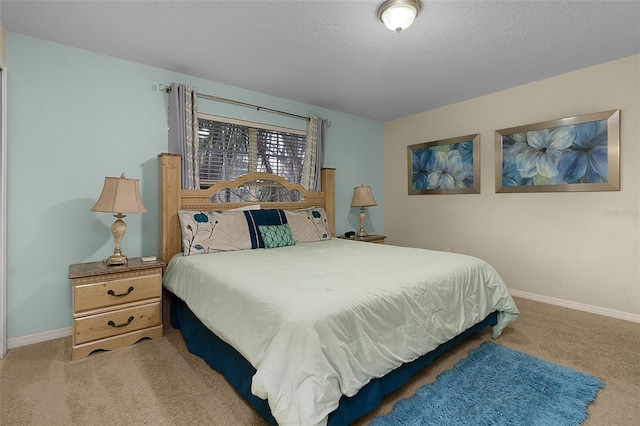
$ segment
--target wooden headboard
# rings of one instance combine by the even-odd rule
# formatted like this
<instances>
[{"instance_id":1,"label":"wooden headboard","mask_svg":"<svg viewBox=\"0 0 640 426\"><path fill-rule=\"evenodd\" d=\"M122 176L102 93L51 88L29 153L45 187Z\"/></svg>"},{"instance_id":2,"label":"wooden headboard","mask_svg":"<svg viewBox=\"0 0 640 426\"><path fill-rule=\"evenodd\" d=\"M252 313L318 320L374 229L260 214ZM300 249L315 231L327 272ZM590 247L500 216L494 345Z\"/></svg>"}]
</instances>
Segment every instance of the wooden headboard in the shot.
<instances>
[{"instance_id":1,"label":"wooden headboard","mask_svg":"<svg viewBox=\"0 0 640 426\"><path fill-rule=\"evenodd\" d=\"M242 176L232 181L221 181L207 189L201 190L181 190L181 155L164 153L158 155L160 166L160 253L165 263L169 262L174 255L182 251L182 238L178 215L179 210L202 211L214 210L221 211L259 203L262 208L297 209L303 208L320 207L325 209L331 235L335 237L335 169L327 168L322 170L321 179L321 192L307 191L302 185L290 183L280 176L267 173L250 173ZM236 191L240 188L244 189L254 187L259 187L268 182L269 186L277 185L283 187L285 191L296 195L287 201L264 201L247 193L246 201L238 202L229 202L219 201L221 191Z\"/></svg>"}]
</instances>

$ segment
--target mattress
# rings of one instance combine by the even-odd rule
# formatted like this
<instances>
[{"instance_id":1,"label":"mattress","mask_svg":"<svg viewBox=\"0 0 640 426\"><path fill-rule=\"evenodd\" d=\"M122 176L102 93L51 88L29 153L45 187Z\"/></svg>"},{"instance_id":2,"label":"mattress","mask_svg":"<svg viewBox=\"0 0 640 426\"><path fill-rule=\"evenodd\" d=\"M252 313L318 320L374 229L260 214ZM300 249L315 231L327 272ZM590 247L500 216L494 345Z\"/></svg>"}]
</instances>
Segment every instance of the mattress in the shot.
<instances>
[{"instance_id":1,"label":"mattress","mask_svg":"<svg viewBox=\"0 0 640 426\"><path fill-rule=\"evenodd\" d=\"M352 396L372 379L383 376L400 365L414 360L484 319L491 312L498 311L498 322L493 328L493 336L498 336L506 325L517 317L518 311L498 273L484 261L470 256L425 250L334 239L274 249L248 250L176 257L170 262L164 277L164 286L185 302L203 324L242 355L256 369L251 388L253 394L268 401L272 414L280 425L325 424L329 413L335 410L342 395Z\"/></svg>"}]
</instances>

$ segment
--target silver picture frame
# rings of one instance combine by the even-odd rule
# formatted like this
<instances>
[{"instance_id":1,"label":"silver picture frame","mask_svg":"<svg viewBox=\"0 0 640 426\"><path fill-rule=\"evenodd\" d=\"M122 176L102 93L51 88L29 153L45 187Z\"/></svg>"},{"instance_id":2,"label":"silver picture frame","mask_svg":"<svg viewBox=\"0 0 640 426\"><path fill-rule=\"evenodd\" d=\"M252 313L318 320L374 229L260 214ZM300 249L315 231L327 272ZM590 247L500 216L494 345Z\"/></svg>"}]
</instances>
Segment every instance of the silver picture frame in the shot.
<instances>
[{"instance_id":1,"label":"silver picture frame","mask_svg":"<svg viewBox=\"0 0 640 426\"><path fill-rule=\"evenodd\" d=\"M408 162L408 195L436 194L480 194L480 134L462 136L407 146Z\"/></svg>"},{"instance_id":2,"label":"silver picture frame","mask_svg":"<svg viewBox=\"0 0 640 426\"><path fill-rule=\"evenodd\" d=\"M601 112L497 130L495 134L495 148L496 192L501 193L530 192L614 191L620 190L620 109Z\"/></svg>"}]
</instances>

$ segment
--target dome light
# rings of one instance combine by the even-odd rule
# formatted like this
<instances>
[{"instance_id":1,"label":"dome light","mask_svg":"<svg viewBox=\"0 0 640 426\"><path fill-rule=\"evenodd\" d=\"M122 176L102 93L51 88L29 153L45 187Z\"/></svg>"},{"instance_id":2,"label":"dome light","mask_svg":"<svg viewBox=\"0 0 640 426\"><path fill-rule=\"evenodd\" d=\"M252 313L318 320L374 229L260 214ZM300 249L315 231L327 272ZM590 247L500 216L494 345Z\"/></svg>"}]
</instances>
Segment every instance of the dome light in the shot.
<instances>
[{"instance_id":1,"label":"dome light","mask_svg":"<svg viewBox=\"0 0 640 426\"><path fill-rule=\"evenodd\" d=\"M380 20L384 23L386 27L398 33L407 28L411 25L419 13L421 8L421 4L419 0L387 0L379 6L377 13Z\"/></svg>"}]
</instances>

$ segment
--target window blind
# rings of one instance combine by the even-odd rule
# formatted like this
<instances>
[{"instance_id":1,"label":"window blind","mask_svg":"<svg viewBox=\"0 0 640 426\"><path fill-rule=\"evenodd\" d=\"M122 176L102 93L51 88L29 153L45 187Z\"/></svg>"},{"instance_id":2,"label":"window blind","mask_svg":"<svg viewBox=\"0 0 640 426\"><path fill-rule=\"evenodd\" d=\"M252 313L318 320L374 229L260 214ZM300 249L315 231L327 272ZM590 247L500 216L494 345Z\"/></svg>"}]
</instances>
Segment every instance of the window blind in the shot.
<instances>
[{"instance_id":1,"label":"window blind","mask_svg":"<svg viewBox=\"0 0 640 426\"><path fill-rule=\"evenodd\" d=\"M291 182L300 183L302 174L302 166L306 144L306 137L305 132L251 123L241 122L235 120L215 118L211 116L201 115L199 119L200 161L200 184L203 189L221 180L231 180L250 172L269 172L283 177Z\"/></svg>"}]
</instances>

